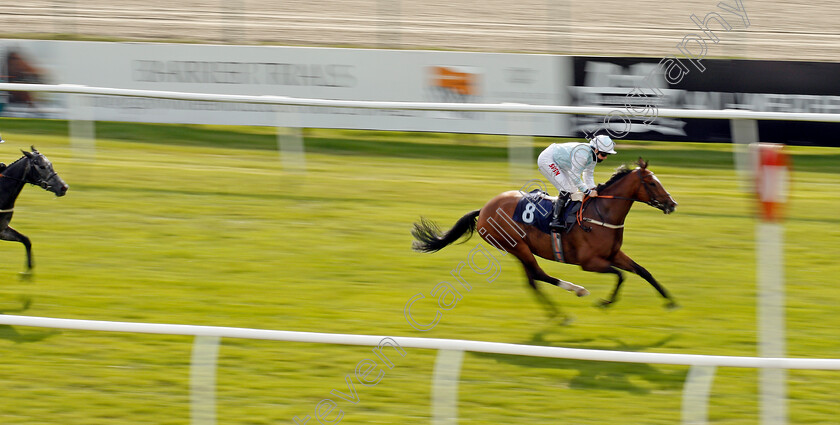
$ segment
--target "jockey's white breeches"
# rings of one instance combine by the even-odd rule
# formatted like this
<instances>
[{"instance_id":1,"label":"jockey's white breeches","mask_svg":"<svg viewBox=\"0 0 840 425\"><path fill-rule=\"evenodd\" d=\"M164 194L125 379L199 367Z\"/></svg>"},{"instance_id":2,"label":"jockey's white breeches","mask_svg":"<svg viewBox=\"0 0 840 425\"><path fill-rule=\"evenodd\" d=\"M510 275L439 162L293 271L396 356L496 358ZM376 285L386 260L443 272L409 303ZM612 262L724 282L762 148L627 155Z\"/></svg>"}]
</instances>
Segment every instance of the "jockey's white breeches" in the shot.
<instances>
[{"instance_id":1,"label":"jockey's white breeches","mask_svg":"<svg viewBox=\"0 0 840 425\"><path fill-rule=\"evenodd\" d=\"M539 171L547 178L549 182L553 185L560 191L571 193L578 192L578 188L573 182L570 172L557 166L552 157L552 149L545 149L539 156L537 162Z\"/></svg>"}]
</instances>

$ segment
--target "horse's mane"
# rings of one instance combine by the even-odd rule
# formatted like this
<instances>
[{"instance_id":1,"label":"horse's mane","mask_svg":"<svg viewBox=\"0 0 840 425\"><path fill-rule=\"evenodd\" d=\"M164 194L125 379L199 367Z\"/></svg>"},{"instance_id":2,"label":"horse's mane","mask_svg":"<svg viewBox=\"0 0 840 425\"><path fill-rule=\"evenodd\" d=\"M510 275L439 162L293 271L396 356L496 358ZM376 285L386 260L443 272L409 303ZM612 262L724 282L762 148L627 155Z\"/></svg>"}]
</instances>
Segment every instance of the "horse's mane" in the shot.
<instances>
[{"instance_id":1,"label":"horse's mane","mask_svg":"<svg viewBox=\"0 0 840 425\"><path fill-rule=\"evenodd\" d=\"M628 174L634 170L630 168L625 164L617 168L613 175L606 182L601 184L597 186L596 190L599 192L604 189L605 189L616 182L624 177Z\"/></svg>"},{"instance_id":2,"label":"horse's mane","mask_svg":"<svg viewBox=\"0 0 840 425\"><path fill-rule=\"evenodd\" d=\"M26 156L23 156L21 157L7 165L6 168L7 168L27 158Z\"/></svg>"}]
</instances>

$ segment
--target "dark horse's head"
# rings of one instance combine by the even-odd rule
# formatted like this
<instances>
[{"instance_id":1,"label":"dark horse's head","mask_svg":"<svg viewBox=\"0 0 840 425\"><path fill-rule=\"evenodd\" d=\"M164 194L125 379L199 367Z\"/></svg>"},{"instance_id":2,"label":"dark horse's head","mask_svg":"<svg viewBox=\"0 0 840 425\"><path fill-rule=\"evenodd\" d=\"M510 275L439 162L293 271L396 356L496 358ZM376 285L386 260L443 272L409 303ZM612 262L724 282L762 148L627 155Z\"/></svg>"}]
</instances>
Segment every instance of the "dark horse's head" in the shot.
<instances>
[{"instance_id":1,"label":"dark horse's head","mask_svg":"<svg viewBox=\"0 0 840 425\"><path fill-rule=\"evenodd\" d=\"M32 151L28 152L21 150L28 162L25 173L21 178L24 182L40 186L44 189L52 192L60 197L65 195L69 187L58 174L54 171L53 166L49 159L38 151L32 146Z\"/></svg>"}]
</instances>

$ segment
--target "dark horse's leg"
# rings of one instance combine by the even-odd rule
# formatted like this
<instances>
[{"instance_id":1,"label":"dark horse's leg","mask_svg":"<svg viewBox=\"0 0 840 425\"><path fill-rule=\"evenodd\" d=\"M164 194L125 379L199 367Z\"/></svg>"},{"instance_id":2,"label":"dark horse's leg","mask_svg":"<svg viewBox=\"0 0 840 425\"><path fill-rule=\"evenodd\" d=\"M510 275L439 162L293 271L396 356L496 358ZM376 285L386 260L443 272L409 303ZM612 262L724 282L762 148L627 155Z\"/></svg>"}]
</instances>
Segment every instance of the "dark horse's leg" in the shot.
<instances>
[{"instance_id":1,"label":"dark horse's leg","mask_svg":"<svg viewBox=\"0 0 840 425\"><path fill-rule=\"evenodd\" d=\"M640 276L653 286L657 290L661 296L667 300L666 308L675 308L679 307L677 303L664 287L658 283L654 277L644 268L636 263L620 250L616 255L613 262L615 266L624 270L632 272ZM618 294L619 288L623 280L620 276L619 281L614 291L606 305L616 301ZM620 273L617 269L615 273Z\"/></svg>"},{"instance_id":2,"label":"dark horse's leg","mask_svg":"<svg viewBox=\"0 0 840 425\"><path fill-rule=\"evenodd\" d=\"M7 227L0 232L0 239L7 241L14 241L21 242L24 246L26 250L26 269L25 273L29 273L33 267L33 263L31 251L31 244L29 238L14 229L10 227Z\"/></svg>"}]
</instances>

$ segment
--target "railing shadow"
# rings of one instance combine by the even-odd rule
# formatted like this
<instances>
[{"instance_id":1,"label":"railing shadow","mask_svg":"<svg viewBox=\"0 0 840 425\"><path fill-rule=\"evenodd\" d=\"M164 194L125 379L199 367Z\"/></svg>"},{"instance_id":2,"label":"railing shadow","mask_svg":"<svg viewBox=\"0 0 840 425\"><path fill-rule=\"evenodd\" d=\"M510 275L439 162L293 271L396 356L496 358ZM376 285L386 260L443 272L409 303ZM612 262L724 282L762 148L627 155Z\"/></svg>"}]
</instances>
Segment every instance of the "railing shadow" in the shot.
<instances>
[{"instance_id":1,"label":"railing shadow","mask_svg":"<svg viewBox=\"0 0 840 425\"><path fill-rule=\"evenodd\" d=\"M549 369L571 369L579 371L568 383L570 389L622 391L635 394L648 394L653 391L678 389L683 387L688 369L677 371L666 371L649 364L579 360L536 357L471 352L470 355L522 367ZM650 343L627 343L618 338L608 337L597 339L600 344L594 344L597 338L574 339L551 341L545 339L548 330L537 331L525 344L541 346L605 350L603 341L611 341L615 343L614 351L642 352L664 346L680 336L677 334L670 334Z\"/></svg>"}]
</instances>

